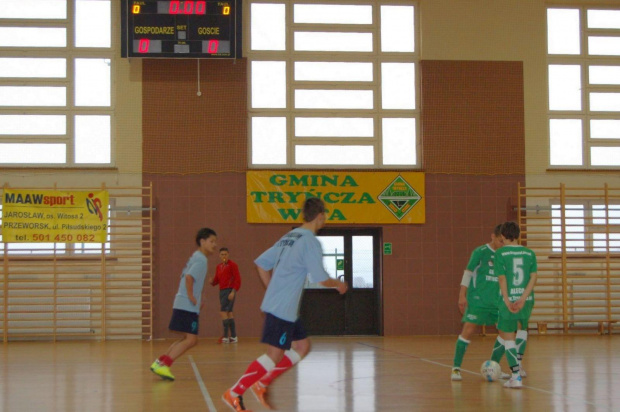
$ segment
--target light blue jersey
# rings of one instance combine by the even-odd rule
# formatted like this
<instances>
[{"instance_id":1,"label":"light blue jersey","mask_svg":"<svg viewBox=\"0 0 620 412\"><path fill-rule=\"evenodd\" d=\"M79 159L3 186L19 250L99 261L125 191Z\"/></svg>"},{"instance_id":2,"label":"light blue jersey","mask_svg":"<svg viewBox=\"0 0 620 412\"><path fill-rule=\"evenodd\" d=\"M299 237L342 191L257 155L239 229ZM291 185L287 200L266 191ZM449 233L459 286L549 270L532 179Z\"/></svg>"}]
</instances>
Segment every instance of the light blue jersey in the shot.
<instances>
[{"instance_id":1,"label":"light blue jersey","mask_svg":"<svg viewBox=\"0 0 620 412\"><path fill-rule=\"evenodd\" d=\"M286 321L295 322L299 316L299 308L304 285L307 275L311 282L322 282L330 278L323 266L322 251L320 243L311 230L296 228L289 232L255 260L256 265L267 271L274 269L261 306L261 310Z\"/></svg>"},{"instance_id":2,"label":"light blue jersey","mask_svg":"<svg viewBox=\"0 0 620 412\"><path fill-rule=\"evenodd\" d=\"M200 312L202 290L205 281L207 269L207 258L203 253L197 250L189 259L182 273L178 291L175 297L173 308L196 313ZM194 281L193 288L193 295L197 302L194 306L189 299L186 287L186 283L185 276L189 276L188 275L193 277Z\"/></svg>"}]
</instances>

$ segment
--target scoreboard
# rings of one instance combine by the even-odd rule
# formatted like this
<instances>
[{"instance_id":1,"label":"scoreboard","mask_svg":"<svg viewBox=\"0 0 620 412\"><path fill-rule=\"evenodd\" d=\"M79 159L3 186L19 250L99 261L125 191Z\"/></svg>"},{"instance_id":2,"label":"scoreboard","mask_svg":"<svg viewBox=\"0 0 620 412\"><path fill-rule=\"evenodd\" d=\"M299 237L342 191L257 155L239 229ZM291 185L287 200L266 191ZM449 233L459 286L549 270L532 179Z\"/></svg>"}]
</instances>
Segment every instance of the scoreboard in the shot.
<instances>
[{"instance_id":1,"label":"scoreboard","mask_svg":"<svg viewBox=\"0 0 620 412\"><path fill-rule=\"evenodd\" d=\"M241 58L241 0L201 0L171 1L149 0L122 0L121 7L121 53L122 57L157 58Z\"/></svg>"}]
</instances>

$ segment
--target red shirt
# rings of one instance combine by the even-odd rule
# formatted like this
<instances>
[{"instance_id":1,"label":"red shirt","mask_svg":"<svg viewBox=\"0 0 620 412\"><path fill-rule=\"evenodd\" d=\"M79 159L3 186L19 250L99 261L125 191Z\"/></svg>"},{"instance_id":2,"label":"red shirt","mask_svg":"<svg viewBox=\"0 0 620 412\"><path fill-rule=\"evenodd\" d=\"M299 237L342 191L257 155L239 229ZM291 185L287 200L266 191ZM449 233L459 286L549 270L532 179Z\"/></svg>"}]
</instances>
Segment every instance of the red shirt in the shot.
<instances>
[{"instance_id":1,"label":"red shirt","mask_svg":"<svg viewBox=\"0 0 620 412\"><path fill-rule=\"evenodd\" d=\"M234 288L237 292L240 288L241 284L240 272L236 263L229 259L226 264L222 263L218 264L216 268L216 273L214 278L211 284L214 286L218 284L220 285L220 290L223 289Z\"/></svg>"}]
</instances>

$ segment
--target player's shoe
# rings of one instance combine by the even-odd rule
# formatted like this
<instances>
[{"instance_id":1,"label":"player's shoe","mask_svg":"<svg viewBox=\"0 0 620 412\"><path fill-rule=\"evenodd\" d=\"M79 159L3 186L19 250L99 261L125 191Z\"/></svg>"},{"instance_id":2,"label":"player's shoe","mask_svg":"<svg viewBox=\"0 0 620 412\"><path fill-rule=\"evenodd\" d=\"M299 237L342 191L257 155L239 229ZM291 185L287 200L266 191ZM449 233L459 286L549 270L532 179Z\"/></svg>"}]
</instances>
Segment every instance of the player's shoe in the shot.
<instances>
[{"instance_id":1,"label":"player's shoe","mask_svg":"<svg viewBox=\"0 0 620 412\"><path fill-rule=\"evenodd\" d=\"M230 337L229 339L229 343L236 343L238 342L238 338L236 337Z\"/></svg>"},{"instance_id":2,"label":"player's shoe","mask_svg":"<svg viewBox=\"0 0 620 412\"><path fill-rule=\"evenodd\" d=\"M159 364L154 368L152 364L151 367L152 372L161 377L162 379L167 380L174 381L175 379L174 375L171 372L169 367L164 365Z\"/></svg>"},{"instance_id":3,"label":"player's shoe","mask_svg":"<svg viewBox=\"0 0 620 412\"><path fill-rule=\"evenodd\" d=\"M261 385L258 381L251 386L251 391L258 401L267 409L272 409L270 404L268 403L267 398L267 387Z\"/></svg>"},{"instance_id":4,"label":"player's shoe","mask_svg":"<svg viewBox=\"0 0 620 412\"><path fill-rule=\"evenodd\" d=\"M462 381L462 377L460 371L460 369L454 368L452 370L451 376L451 380L454 381Z\"/></svg>"},{"instance_id":5,"label":"player's shoe","mask_svg":"<svg viewBox=\"0 0 620 412\"><path fill-rule=\"evenodd\" d=\"M523 378L527 377L527 375L525 371L521 365L520 367L520 371L519 371L521 378Z\"/></svg>"},{"instance_id":6,"label":"player's shoe","mask_svg":"<svg viewBox=\"0 0 620 412\"><path fill-rule=\"evenodd\" d=\"M221 337L218 341L218 343L222 344L225 343L229 343L229 338L225 337Z\"/></svg>"},{"instance_id":7,"label":"player's shoe","mask_svg":"<svg viewBox=\"0 0 620 412\"><path fill-rule=\"evenodd\" d=\"M518 389L522 388L522 381L521 376L517 375L517 377L511 377L511 379L504 383L503 387L510 388Z\"/></svg>"},{"instance_id":8,"label":"player's shoe","mask_svg":"<svg viewBox=\"0 0 620 412\"><path fill-rule=\"evenodd\" d=\"M153 371L161 366L161 365L158 359L157 359L151 364L150 369L152 371Z\"/></svg>"},{"instance_id":9,"label":"player's shoe","mask_svg":"<svg viewBox=\"0 0 620 412\"><path fill-rule=\"evenodd\" d=\"M234 411L249 411L244 407L243 400L241 396L234 396L231 391L231 389L229 389L222 395L222 399L226 405L230 407Z\"/></svg>"},{"instance_id":10,"label":"player's shoe","mask_svg":"<svg viewBox=\"0 0 620 412\"><path fill-rule=\"evenodd\" d=\"M511 375L510 373L501 372L501 374L500 379L505 380L506 380L510 379Z\"/></svg>"}]
</instances>

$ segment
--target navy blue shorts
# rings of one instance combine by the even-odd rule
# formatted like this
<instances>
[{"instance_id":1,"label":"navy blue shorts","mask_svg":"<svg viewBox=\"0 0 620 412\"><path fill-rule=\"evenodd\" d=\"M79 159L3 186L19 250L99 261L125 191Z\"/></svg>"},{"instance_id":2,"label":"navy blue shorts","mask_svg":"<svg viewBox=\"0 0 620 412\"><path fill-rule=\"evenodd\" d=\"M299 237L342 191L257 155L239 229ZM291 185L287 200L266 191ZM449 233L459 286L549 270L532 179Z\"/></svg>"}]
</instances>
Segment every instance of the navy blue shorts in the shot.
<instances>
[{"instance_id":1,"label":"navy blue shorts","mask_svg":"<svg viewBox=\"0 0 620 412\"><path fill-rule=\"evenodd\" d=\"M172 316L169 325L169 329L173 331L182 332L197 335L199 327L199 318L197 313L183 310L179 309L173 309Z\"/></svg>"},{"instance_id":2,"label":"navy blue shorts","mask_svg":"<svg viewBox=\"0 0 620 412\"><path fill-rule=\"evenodd\" d=\"M232 312L233 310L234 303L236 296L236 292L235 294L235 298L231 300L228 299L229 294L234 290L233 288L229 288L227 289L222 289L221 288L219 298L220 296L220 311L223 312Z\"/></svg>"},{"instance_id":3,"label":"navy blue shorts","mask_svg":"<svg viewBox=\"0 0 620 412\"><path fill-rule=\"evenodd\" d=\"M286 350L290 349L293 341L298 341L307 338L307 334L300 319L299 318L294 322L285 321L267 312L266 315L261 342L282 349Z\"/></svg>"}]
</instances>

